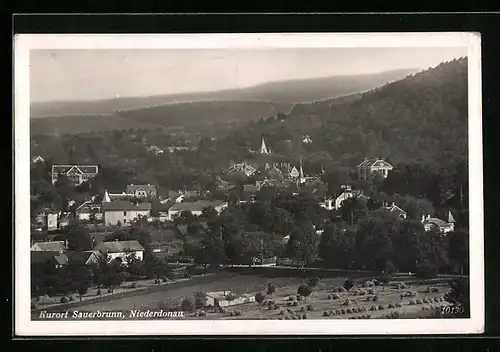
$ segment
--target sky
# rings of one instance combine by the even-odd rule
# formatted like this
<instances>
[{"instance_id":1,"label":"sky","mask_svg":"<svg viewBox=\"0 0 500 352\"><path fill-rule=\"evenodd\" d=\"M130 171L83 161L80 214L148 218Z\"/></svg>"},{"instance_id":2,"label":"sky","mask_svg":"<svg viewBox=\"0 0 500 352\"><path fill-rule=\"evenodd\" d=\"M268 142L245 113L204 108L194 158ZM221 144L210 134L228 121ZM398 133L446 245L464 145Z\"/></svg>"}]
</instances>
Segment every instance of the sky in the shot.
<instances>
[{"instance_id":1,"label":"sky","mask_svg":"<svg viewBox=\"0 0 500 352\"><path fill-rule=\"evenodd\" d=\"M251 50L175 50L157 49L145 50L99 49L31 50L30 55L30 100L34 102L94 100L122 97L147 96L209 91L249 87L267 82L344 75L375 73L399 69L426 69L447 61L467 55L467 48L350 48Z\"/></svg>"}]
</instances>

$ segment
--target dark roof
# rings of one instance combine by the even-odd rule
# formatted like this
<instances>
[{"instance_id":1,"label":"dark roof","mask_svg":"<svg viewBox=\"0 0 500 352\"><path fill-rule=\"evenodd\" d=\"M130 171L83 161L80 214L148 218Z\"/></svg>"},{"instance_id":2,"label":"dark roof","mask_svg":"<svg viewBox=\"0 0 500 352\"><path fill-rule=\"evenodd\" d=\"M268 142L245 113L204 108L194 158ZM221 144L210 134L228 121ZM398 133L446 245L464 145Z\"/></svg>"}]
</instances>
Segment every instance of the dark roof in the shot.
<instances>
[{"instance_id":1,"label":"dark roof","mask_svg":"<svg viewBox=\"0 0 500 352\"><path fill-rule=\"evenodd\" d=\"M102 242L94 248L102 252L111 253L129 252L136 251L144 251L144 249L137 240L131 240L129 241L116 241Z\"/></svg>"},{"instance_id":2,"label":"dark roof","mask_svg":"<svg viewBox=\"0 0 500 352\"><path fill-rule=\"evenodd\" d=\"M55 257L60 255L61 254L57 251L31 251L31 264L45 264L51 260Z\"/></svg>"},{"instance_id":3,"label":"dark roof","mask_svg":"<svg viewBox=\"0 0 500 352\"><path fill-rule=\"evenodd\" d=\"M136 204L126 201L114 201L112 202L106 202L102 204L102 211L114 211L135 210L151 210L151 203L146 202L142 203L138 203Z\"/></svg>"},{"instance_id":4,"label":"dark roof","mask_svg":"<svg viewBox=\"0 0 500 352\"><path fill-rule=\"evenodd\" d=\"M452 225L444 221L440 219L436 218L431 218L427 220L426 219L426 223L434 224L435 225L439 227L448 227Z\"/></svg>"},{"instance_id":5,"label":"dark roof","mask_svg":"<svg viewBox=\"0 0 500 352\"><path fill-rule=\"evenodd\" d=\"M168 210L178 211L182 211L186 210L191 211L201 211L205 208L210 207L214 207L214 208L221 205L225 203L226 202L220 201L207 201L199 200L201 201L191 202L182 202L176 203Z\"/></svg>"},{"instance_id":6,"label":"dark roof","mask_svg":"<svg viewBox=\"0 0 500 352\"><path fill-rule=\"evenodd\" d=\"M139 190L141 190L145 191L149 193L153 193L156 192L156 187L157 186L148 184L146 185L140 185L129 184L126 188L126 193L131 194L129 193L134 193Z\"/></svg>"},{"instance_id":7,"label":"dark roof","mask_svg":"<svg viewBox=\"0 0 500 352\"><path fill-rule=\"evenodd\" d=\"M68 262L68 256L64 254L59 254L61 255L54 256L53 259L58 263L56 264L62 265L66 265Z\"/></svg>"},{"instance_id":8,"label":"dark roof","mask_svg":"<svg viewBox=\"0 0 500 352\"><path fill-rule=\"evenodd\" d=\"M93 174L97 174L98 172L98 166L96 165L53 165L52 168L52 172L55 173L64 173L62 174L68 173L71 169L75 168L75 170L81 172L79 173Z\"/></svg>"},{"instance_id":9,"label":"dark roof","mask_svg":"<svg viewBox=\"0 0 500 352\"><path fill-rule=\"evenodd\" d=\"M97 255L95 251L82 251L80 252L70 252L66 253L69 259L69 261L74 262L86 264L90 257L94 255L97 257Z\"/></svg>"}]
</instances>

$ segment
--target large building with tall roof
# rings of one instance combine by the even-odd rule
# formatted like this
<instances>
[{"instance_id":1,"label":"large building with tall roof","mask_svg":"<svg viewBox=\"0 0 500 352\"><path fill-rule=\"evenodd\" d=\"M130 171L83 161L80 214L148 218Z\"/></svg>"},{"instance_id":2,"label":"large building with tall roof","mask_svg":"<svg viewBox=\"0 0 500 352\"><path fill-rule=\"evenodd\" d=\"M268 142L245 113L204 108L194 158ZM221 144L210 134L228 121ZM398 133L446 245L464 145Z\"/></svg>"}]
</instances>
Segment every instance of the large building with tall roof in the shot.
<instances>
[{"instance_id":1,"label":"large building with tall roof","mask_svg":"<svg viewBox=\"0 0 500 352\"><path fill-rule=\"evenodd\" d=\"M372 158L370 159L366 158L357 166L358 174L358 179L362 181L370 180L374 175L379 175L385 178L387 178L389 171L393 170L393 166L387 162L383 159L379 158Z\"/></svg>"},{"instance_id":2,"label":"large building with tall roof","mask_svg":"<svg viewBox=\"0 0 500 352\"><path fill-rule=\"evenodd\" d=\"M76 186L80 185L84 182L88 181L93 178L98 174L98 165L52 165L52 184L56 183L60 176L65 176Z\"/></svg>"}]
</instances>

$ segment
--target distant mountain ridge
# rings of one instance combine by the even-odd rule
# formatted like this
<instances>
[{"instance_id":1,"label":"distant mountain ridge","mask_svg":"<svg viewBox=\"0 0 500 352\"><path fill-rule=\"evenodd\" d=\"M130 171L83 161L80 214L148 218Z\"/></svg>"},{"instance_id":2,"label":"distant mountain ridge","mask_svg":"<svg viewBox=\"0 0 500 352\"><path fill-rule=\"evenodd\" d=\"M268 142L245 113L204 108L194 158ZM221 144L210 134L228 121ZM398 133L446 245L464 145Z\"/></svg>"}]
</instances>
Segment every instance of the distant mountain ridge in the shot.
<instances>
[{"instance_id":1,"label":"distant mountain ridge","mask_svg":"<svg viewBox=\"0 0 500 352\"><path fill-rule=\"evenodd\" d=\"M409 74L415 73L418 69L402 69L373 74L334 76L320 78L288 80L266 83L246 88L207 92L152 96L146 97L126 97L93 101L70 101L48 102L36 102L31 104L31 118L56 117L110 114L119 111L125 111L171 104L217 101L254 101L285 104L294 104L329 99L371 89L393 80L400 79Z\"/></svg>"}]
</instances>

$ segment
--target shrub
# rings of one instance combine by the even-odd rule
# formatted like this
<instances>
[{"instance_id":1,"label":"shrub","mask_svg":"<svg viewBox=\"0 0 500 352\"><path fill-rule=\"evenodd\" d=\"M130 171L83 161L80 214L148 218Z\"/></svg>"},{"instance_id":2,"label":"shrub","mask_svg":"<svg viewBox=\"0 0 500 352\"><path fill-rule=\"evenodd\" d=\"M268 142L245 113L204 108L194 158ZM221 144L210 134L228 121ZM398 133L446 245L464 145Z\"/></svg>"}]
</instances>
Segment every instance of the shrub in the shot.
<instances>
[{"instance_id":1,"label":"shrub","mask_svg":"<svg viewBox=\"0 0 500 352\"><path fill-rule=\"evenodd\" d=\"M306 309L303 305L300 310L300 312L305 312L306 310Z\"/></svg>"},{"instance_id":2,"label":"shrub","mask_svg":"<svg viewBox=\"0 0 500 352\"><path fill-rule=\"evenodd\" d=\"M62 298L61 296L60 303L67 303L69 301L68 298L63 296Z\"/></svg>"},{"instance_id":3,"label":"shrub","mask_svg":"<svg viewBox=\"0 0 500 352\"><path fill-rule=\"evenodd\" d=\"M306 309L308 310L306 311L314 311L313 307L311 306L313 305L308 305Z\"/></svg>"},{"instance_id":4,"label":"shrub","mask_svg":"<svg viewBox=\"0 0 500 352\"><path fill-rule=\"evenodd\" d=\"M200 311L198 312L198 316L206 316L206 312L202 310L203 311Z\"/></svg>"},{"instance_id":5,"label":"shrub","mask_svg":"<svg viewBox=\"0 0 500 352\"><path fill-rule=\"evenodd\" d=\"M112 293L113 291L110 287L107 291L107 293Z\"/></svg>"},{"instance_id":6,"label":"shrub","mask_svg":"<svg viewBox=\"0 0 500 352\"><path fill-rule=\"evenodd\" d=\"M279 309L279 305L275 304L274 306L274 310L275 310Z\"/></svg>"},{"instance_id":7,"label":"shrub","mask_svg":"<svg viewBox=\"0 0 500 352\"><path fill-rule=\"evenodd\" d=\"M241 311L237 310L236 312L235 310L235 315L237 316L241 316L242 315Z\"/></svg>"},{"instance_id":8,"label":"shrub","mask_svg":"<svg viewBox=\"0 0 500 352\"><path fill-rule=\"evenodd\" d=\"M181 307L183 311L192 311L194 307L193 301L191 299L187 298L183 299L183 300L181 304Z\"/></svg>"},{"instance_id":9,"label":"shrub","mask_svg":"<svg viewBox=\"0 0 500 352\"><path fill-rule=\"evenodd\" d=\"M370 311L377 311L377 307L373 305L370 307Z\"/></svg>"},{"instance_id":10,"label":"shrub","mask_svg":"<svg viewBox=\"0 0 500 352\"><path fill-rule=\"evenodd\" d=\"M312 292L312 287L307 285L301 285L300 287L299 285L298 291L297 293L302 296L306 297L310 295Z\"/></svg>"},{"instance_id":11,"label":"shrub","mask_svg":"<svg viewBox=\"0 0 500 352\"><path fill-rule=\"evenodd\" d=\"M96 293L96 295L100 296L102 294L101 289L98 289Z\"/></svg>"},{"instance_id":12,"label":"shrub","mask_svg":"<svg viewBox=\"0 0 500 352\"><path fill-rule=\"evenodd\" d=\"M161 281L159 279L155 279L154 282L154 284L161 284Z\"/></svg>"},{"instance_id":13,"label":"shrub","mask_svg":"<svg viewBox=\"0 0 500 352\"><path fill-rule=\"evenodd\" d=\"M267 294L269 295L273 295L271 294L275 293L276 289L275 285L270 283L269 283L267 287Z\"/></svg>"},{"instance_id":14,"label":"shrub","mask_svg":"<svg viewBox=\"0 0 500 352\"><path fill-rule=\"evenodd\" d=\"M378 302L378 297L379 299L378 295L374 295L376 296L373 296L372 301L376 302L377 300Z\"/></svg>"},{"instance_id":15,"label":"shrub","mask_svg":"<svg viewBox=\"0 0 500 352\"><path fill-rule=\"evenodd\" d=\"M307 315L305 314L303 314L302 317L302 319L307 319Z\"/></svg>"},{"instance_id":16,"label":"shrub","mask_svg":"<svg viewBox=\"0 0 500 352\"><path fill-rule=\"evenodd\" d=\"M372 300L372 296L367 296L365 300L368 302Z\"/></svg>"},{"instance_id":17,"label":"shrub","mask_svg":"<svg viewBox=\"0 0 500 352\"><path fill-rule=\"evenodd\" d=\"M293 304L293 306L298 306L298 302L296 301L294 301Z\"/></svg>"},{"instance_id":18,"label":"shrub","mask_svg":"<svg viewBox=\"0 0 500 352\"><path fill-rule=\"evenodd\" d=\"M347 306L351 303L349 299L346 299L342 304L343 306Z\"/></svg>"},{"instance_id":19,"label":"shrub","mask_svg":"<svg viewBox=\"0 0 500 352\"><path fill-rule=\"evenodd\" d=\"M340 297L340 295L336 293L333 293L332 295L332 299L339 299Z\"/></svg>"},{"instance_id":20,"label":"shrub","mask_svg":"<svg viewBox=\"0 0 500 352\"><path fill-rule=\"evenodd\" d=\"M332 295L328 295L327 298L329 300L333 299L333 296Z\"/></svg>"},{"instance_id":21,"label":"shrub","mask_svg":"<svg viewBox=\"0 0 500 352\"><path fill-rule=\"evenodd\" d=\"M323 316L325 317L329 316L329 312L325 311L324 310Z\"/></svg>"},{"instance_id":22,"label":"shrub","mask_svg":"<svg viewBox=\"0 0 500 352\"><path fill-rule=\"evenodd\" d=\"M288 306L292 306L293 303L291 302L287 302L286 306L287 305Z\"/></svg>"},{"instance_id":23,"label":"shrub","mask_svg":"<svg viewBox=\"0 0 500 352\"><path fill-rule=\"evenodd\" d=\"M439 288L435 287L433 287L429 290L433 293L438 293L439 292Z\"/></svg>"},{"instance_id":24,"label":"shrub","mask_svg":"<svg viewBox=\"0 0 500 352\"><path fill-rule=\"evenodd\" d=\"M314 287L319 283L320 279L317 277L315 277L308 280L308 285Z\"/></svg>"},{"instance_id":25,"label":"shrub","mask_svg":"<svg viewBox=\"0 0 500 352\"><path fill-rule=\"evenodd\" d=\"M378 309L380 310L384 310L386 308L382 305L383 304L379 305Z\"/></svg>"},{"instance_id":26,"label":"shrub","mask_svg":"<svg viewBox=\"0 0 500 352\"><path fill-rule=\"evenodd\" d=\"M398 289L406 289L407 287L406 283L402 282L404 283L399 283L397 286Z\"/></svg>"},{"instance_id":27,"label":"shrub","mask_svg":"<svg viewBox=\"0 0 500 352\"><path fill-rule=\"evenodd\" d=\"M358 294L363 296L364 294L365 296L366 292L365 290L359 290L359 293Z\"/></svg>"},{"instance_id":28,"label":"shrub","mask_svg":"<svg viewBox=\"0 0 500 352\"><path fill-rule=\"evenodd\" d=\"M132 283L130 287L133 289L138 287L137 283L133 282L135 283Z\"/></svg>"},{"instance_id":29,"label":"shrub","mask_svg":"<svg viewBox=\"0 0 500 352\"><path fill-rule=\"evenodd\" d=\"M438 297L434 297L434 302L440 302L440 298Z\"/></svg>"},{"instance_id":30,"label":"shrub","mask_svg":"<svg viewBox=\"0 0 500 352\"><path fill-rule=\"evenodd\" d=\"M393 304L389 304L388 307L388 309L393 309L397 307Z\"/></svg>"},{"instance_id":31,"label":"shrub","mask_svg":"<svg viewBox=\"0 0 500 352\"><path fill-rule=\"evenodd\" d=\"M259 292L255 295L255 301L260 304L261 303L264 301L265 297L265 295L263 293Z\"/></svg>"},{"instance_id":32,"label":"shrub","mask_svg":"<svg viewBox=\"0 0 500 352\"><path fill-rule=\"evenodd\" d=\"M280 315L284 315L284 311L282 310L277 314Z\"/></svg>"},{"instance_id":33,"label":"shrub","mask_svg":"<svg viewBox=\"0 0 500 352\"><path fill-rule=\"evenodd\" d=\"M340 315L344 313L341 312L341 310L336 310L335 313L336 315Z\"/></svg>"},{"instance_id":34,"label":"shrub","mask_svg":"<svg viewBox=\"0 0 500 352\"><path fill-rule=\"evenodd\" d=\"M279 315L278 320L282 320L284 319L280 316Z\"/></svg>"},{"instance_id":35,"label":"shrub","mask_svg":"<svg viewBox=\"0 0 500 352\"><path fill-rule=\"evenodd\" d=\"M235 316L235 312L233 311L232 311L229 313L231 317L234 316Z\"/></svg>"},{"instance_id":36,"label":"shrub","mask_svg":"<svg viewBox=\"0 0 500 352\"><path fill-rule=\"evenodd\" d=\"M289 296L287 300L290 301L294 301L294 297L292 296L290 296L290 298Z\"/></svg>"},{"instance_id":37,"label":"shrub","mask_svg":"<svg viewBox=\"0 0 500 352\"><path fill-rule=\"evenodd\" d=\"M354 284L352 280L350 279L346 279L343 285L343 286L348 292L354 285Z\"/></svg>"},{"instance_id":38,"label":"shrub","mask_svg":"<svg viewBox=\"0 0 500 352\"><path fill-rule=\"evenodd\" d=\"M337 290L339 293L346 292L346 289L342 286L341 286L337 288Z\"/></svg>"},{"instance_id":39,"label":"shrub","mask_svg":"<svg viewBox=\"0 0 500 352\"><path fill-rule=\"evenodd\" d=\"M334 316L337 314L333 311L331 310L327 313L329 313L329 316Z\"/></svg>"},{"instance_id":40,"label":"shrub","mask_svg":"<svg viewBox=\"0 0 500 352\"><path fill-rule=\"evenodd\" d=\"M352 310L348 308L347 310L346 308L346 314L351 314L352 312Z\"/></svg>"},{"instance_id":41,"label":"shrub","mask_svg":"<svg viewBox=\"0 0 500 352\"><path fill-rule=\"evenodd\" d=\"M372 282L374 286L380 286L381 284L381 283L378 279L374 279L370 281Z\"/></svg>"},{"instance_id":42,"label":"shrub","mask_svg":"<svg viewBox=\"0 0 500 352\"><path fill-rule=\"evenodd\" d=\"M409 305L416 305L416 304L415 300L411 300L409 303Z\"/></svg>"},{"instance_id":43,"label":"shrub","mask_svg":"<svg viewBox=\"0 0 500 352\"><path fill-rule=\"evenodd\" d=\"M395 311L391 313L391 318L394 319L398 319L400 316L399 312L397 311Z\"/></svg>"},{"instance_id":44,"label":"shrub","mask_svg":"<svg viewBox=\"0 0 500 352\"><path fill-rule=\"evenodd\" d=\"M340 311L342 315L346 314L346 310L345 309L341 309Z\"/></svg>"},{"instance_id":45,"label":"shrub","mask_svg":"<svg viewBox=\"0 0 500 352\"><path fill-rule=\"evenodd\" d=\"M397 305L395 306L399 308L403 306L398 302L399 303L394 304Z\"/></svg>"},{"instance_id":46,"label":"shrub","mask_svg":"<svg viewBox=\"0 0 500 352\"><path fill-rule=\"evenodd\" d=\"M371 317L370 313L369 315L368 313L366 316L367 319L370 319Z\"/></svg>"},{"instance_id":47,"label":"shrub","mask_svg":"<svg viewBox=\"0 0 500 352\"><path fill-rule=\"evenodd\" d=\"M76 301L76 297L73 295L72 294L69 298L69 301Z\"/></svg>"},{"instance_id":48,"label":"shrub","mask_svg":"<svg viewBox=\"0 0 500 352\"><path fill-rule=\"evenodd\" d=\"M369 287L368 286L367 282L363 282L361 285L361 287L365 288Z\"/></svg>"},{"instance_id":49,"label":"shrub","mask_svg":"<svg viewBox=\"0 0 500 352\"><path fill-rule=\"evenodd\" d=\"M291 319L288 315L287 317L286 315L285 320L290 320Z\"/></svg>"},{"instance_id":50,"label":"shrub","mask_svg":"<svg viewBox=\"0 0 500 352\"><path fill-rule=\"evenodd\" d=\"M424 303L420 300L416 300L416 304L420 304L419 305Z\"/></svg>"}]
</instances>

